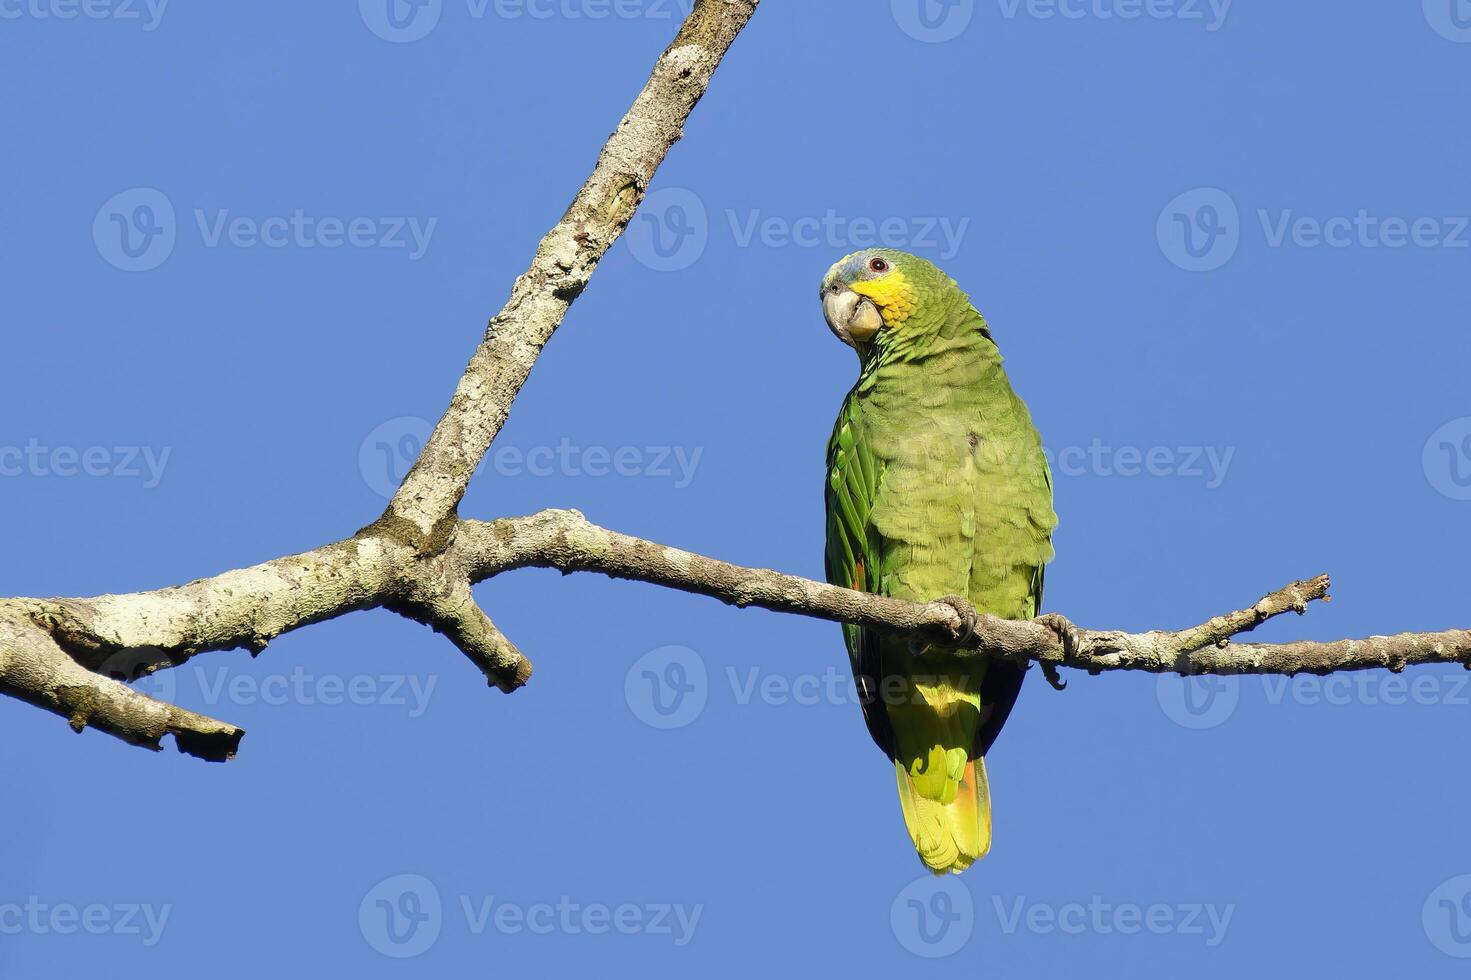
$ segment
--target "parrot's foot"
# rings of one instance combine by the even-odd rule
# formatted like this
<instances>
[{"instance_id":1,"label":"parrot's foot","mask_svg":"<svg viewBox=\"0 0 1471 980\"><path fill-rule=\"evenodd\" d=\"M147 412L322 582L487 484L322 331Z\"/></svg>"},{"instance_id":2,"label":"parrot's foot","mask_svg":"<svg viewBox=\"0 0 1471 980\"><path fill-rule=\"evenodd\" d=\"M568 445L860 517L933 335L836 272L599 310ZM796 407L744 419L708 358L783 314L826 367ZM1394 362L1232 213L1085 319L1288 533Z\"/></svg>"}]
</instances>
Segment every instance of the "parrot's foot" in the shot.
<instances>
[{"instance_id":1,"label":"parrot's foot","mask_svg":"<svg viewBox=\"0 0 1471 980\"><path fill-rule=\"evenodd\" d=\"M1051 630L1058 638L1063 648L1065 658L1072 659L1080 644L1077 628L1061 614L1051 613L1038 616L1035 621ZM1042 660L1041 665L1045 678L1054 689L1060 691L1065 689L1067 685L1060 675L1057 664Z\"/></svg>"},{"instance_id":2,"label":"parrot's foot","mask_svg":"<svg viewBox=\"0 0 1471 980\"><path fill-rule=\"evenodd\" d=\"M975 638L979 620L979 615L974 605L965 598L958 595L947 595L936 600L950 606L958 614L961 624L960 629L954 642L956 646L965 647Z\"/></svg>"}]
</instances>

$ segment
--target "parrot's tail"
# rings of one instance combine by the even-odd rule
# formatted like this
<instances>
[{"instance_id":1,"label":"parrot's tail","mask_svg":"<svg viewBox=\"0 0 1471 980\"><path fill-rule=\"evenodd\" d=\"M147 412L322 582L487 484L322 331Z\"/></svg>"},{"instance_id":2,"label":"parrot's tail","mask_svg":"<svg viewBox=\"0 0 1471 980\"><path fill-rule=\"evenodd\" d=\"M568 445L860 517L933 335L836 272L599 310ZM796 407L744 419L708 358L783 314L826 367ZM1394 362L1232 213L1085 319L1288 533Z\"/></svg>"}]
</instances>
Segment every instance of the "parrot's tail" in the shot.
<instances>
[{"instance_id":1,"label":"parrot's tail","mask_svg":"<svg viewBox=\"0 0 1471 980\"><path fill-rule=\"evenodd\" d=\"M927 798L919 793L903 763L895 762L899 795L908 832L923 863L935 874L959 873L987 854L991 846L992 826L989 788L983 759L967 760L953 798L948 803Z\"/></svg>"}]
</instances>

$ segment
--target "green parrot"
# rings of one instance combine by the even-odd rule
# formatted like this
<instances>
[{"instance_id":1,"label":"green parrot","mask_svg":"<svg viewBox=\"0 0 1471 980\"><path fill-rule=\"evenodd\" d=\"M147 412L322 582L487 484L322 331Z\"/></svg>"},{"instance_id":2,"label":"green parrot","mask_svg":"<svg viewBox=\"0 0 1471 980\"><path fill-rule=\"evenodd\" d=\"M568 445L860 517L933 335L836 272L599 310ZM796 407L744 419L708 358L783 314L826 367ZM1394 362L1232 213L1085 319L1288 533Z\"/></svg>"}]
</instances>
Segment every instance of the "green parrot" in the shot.
<instances>
[{"instance_id":1,"label":"green parrot","mask_svg":"<svg viewBox=\"0 0 1471 980\"><path fill-rule=\"evenodd\" d=\"M1050 537L1055 526L1050 472L1028 410L1012 389L987 323L958 285L926 259L891 249L869 249L847 256L829 269L820 288L825 317L832 331L860 356L860 376L842 404L827 450L825 566L829 582L858 590L920 602L948 600L973 629L975 611L1018 620L1039 616L1045 565L1054 555ZM894 764L906 828L923 863L935 873L960 872L987 853L991 843L990 795L983 761L1015 703L1026 669L1012 662L956 658L901 637L845 624L843 629L868 732Z\"/></svg>"}]
</instances>

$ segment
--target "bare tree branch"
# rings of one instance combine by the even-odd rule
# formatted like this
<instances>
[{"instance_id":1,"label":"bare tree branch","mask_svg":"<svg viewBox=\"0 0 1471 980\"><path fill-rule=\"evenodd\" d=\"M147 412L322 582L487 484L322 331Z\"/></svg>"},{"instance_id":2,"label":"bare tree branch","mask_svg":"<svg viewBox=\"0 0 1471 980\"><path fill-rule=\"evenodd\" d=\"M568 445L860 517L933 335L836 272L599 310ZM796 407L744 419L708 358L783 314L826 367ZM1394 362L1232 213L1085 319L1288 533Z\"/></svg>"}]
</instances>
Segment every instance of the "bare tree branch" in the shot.
<instances>
[{"instance_id":1,"label":"bare tree branch","mask_svg":"<svg viewBox=\"0 0 1471 980\"><path fill-rule=\"evenodd\" d=\"M1286 611L1303 613L1310 602L1328 599L1328 576L1291 583L1249 607L1183 630L1134 633L1077 629L1053 616L1017 622L982 615L973 637L961 642L962 621L952 605L937 601L921 604L867 594L763 569L751 569L628 536L596 526L576 511L551 510L526 518L463 522L459 538L476 543L467 548L478 579L517 567L553 567L565 572L592 571L714 597L738 607L752 606L924 637L952 646L958 655L976 654L1069 667L1088 671L1127 670L1189 674L1297 674L1385 668L1397 671L1416 664L1458 663L1471 669L1471 631L1455 630L1326 642L1304 641L1280 644L1236 644L1227 641Z\"/></svg>"},{"instance_id":2,"label":"bare tree branch","mask_svg":"<svg viewBox=\"0 0 1471 980\"><path fill-rule=\"evenodd\" d=\"M933 640L958 657L981 655L1040 662L1052 677L1058 668L1194 673L1315 673L1432 663L1471 664L1471 631L1269 645L1229 642L1268 619L1327 597L1327 577L1294 583L1251 606L1186 630L1139 633L1081 630L1055 614L1027 623L982 616L973 635L963 636L960 613L946 602L914 603L870 595L762 569L746 568L598 528L576 511L552 510L521 518L469 522L456 516L459 502L546 342L636 210L656 170L759 0L699 0L605 148L594 170L559 223L543 239L528 271L517 279L506 306L491 321L440 423L384 515L353 537L298 554L168 589L85 599L0 599L0 691L65 717L76 731L92 726L133 744L158 749L168 733L182 751L213 761L232 758L244 733L238 727L147 697L123 682L178 665L203 652L242 648L256 656L278 635L369 607L390 609L445 634L497 688L510 692L528 682L532 665L477 605L471 585L523 566L597 572L715 597L724 602L857 624Z\"/></svg>"},{"instance_id":3,"label":"bare tree branch","mask_svg":"<svg viewBox=\"0 0 1471 980\"><path fill-rule=\"evenodd\" d=\"M73 659L45 631L16 610L12 602L0 611L0 691L66 717L78 733L90 724L129 743L160 750L163 736L172 733L180 750L215 762L233 757L244 731L238 727L147 697L116 680L91 672Z\"/></svg>"}]
</instances>

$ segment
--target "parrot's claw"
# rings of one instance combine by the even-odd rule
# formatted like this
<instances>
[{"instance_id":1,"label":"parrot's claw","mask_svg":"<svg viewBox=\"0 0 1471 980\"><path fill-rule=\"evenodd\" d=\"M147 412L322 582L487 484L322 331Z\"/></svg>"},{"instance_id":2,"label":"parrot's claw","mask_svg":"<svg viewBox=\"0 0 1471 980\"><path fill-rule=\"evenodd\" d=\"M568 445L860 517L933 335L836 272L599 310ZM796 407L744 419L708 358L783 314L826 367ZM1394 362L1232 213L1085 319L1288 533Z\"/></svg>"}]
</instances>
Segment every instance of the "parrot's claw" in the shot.
<instances>
[{"instance_id":1,"label":"parrot's claw","mask_svg":"<svg viewBox=\"0 0 1471 980\"><path fill-rule=\"evenodd\" d=\"M960 629L954 642L956 646L961 647L967 646L975 638L979 620L979 615L974 605L962 596L956 595L948 595L936 600L951 607L957 614L960 620Z\"/></svg>"},{"instance_id":2,"label":"parrot's claw","mask_svg":"<svg viewBox=\"0 0 1471 980\"><path fill-rule=\"evenodd\" d=\"M1062 679L1059 671L1056 665L1048 662L1042 662L1041 667L1044 677L1052 688L1057 691L1064 691L1067 687L1067 682Z\"/></svg>"},{"instance_id":3,"label":"parrot's claw","mask_svg":"<svg viewBox=\"0 0 1471 980\"><path fill-rule=\"evenodd\" d=\"M1063 648L1065 658L1071 660L1080 646L1077 628L1063 616L1054 612L1036 617L1035 621L1051 630L1058 638ZM1060 691L1066 688L1066 683L1061 677L1056 664L1048 661L1042 661L1041 666L1045 677L1054 689Z\"/></svg>"}]
</instances>

